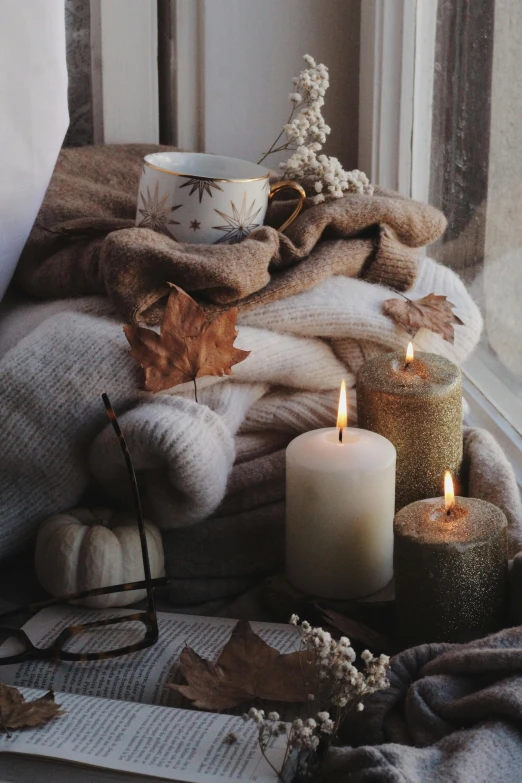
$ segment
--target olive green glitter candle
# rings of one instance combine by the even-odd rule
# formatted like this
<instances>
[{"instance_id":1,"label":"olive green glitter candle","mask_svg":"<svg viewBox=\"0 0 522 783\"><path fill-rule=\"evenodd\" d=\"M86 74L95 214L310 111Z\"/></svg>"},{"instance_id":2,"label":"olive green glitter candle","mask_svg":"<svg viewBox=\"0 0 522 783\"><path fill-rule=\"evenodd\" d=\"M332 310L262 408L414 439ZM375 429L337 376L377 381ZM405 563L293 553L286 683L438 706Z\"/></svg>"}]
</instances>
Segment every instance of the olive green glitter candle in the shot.
<instances>
[{"instance_id":1,"label":"olive green glitter candle","mask_svg":"<svg viewBox=\"0 0 522 783\"><path fill-rule=\"evenodd\" d=\"M396 479L396 510L417 500L439 496L442 491L442 479L447 469L459 481L462 461L463 440L462 431L462 380L459 368L445 357L431 353L417 353L411 362L405 363L405 353L396 352L380 355L366 362L358 372L356 384L359 427L375 432L385 437L395 446L397 454Z\"/></svg>"},{"instance_id":2,"label":"olive green glitter candle","mask_svg":"<svg viewBox=\"0 0 522 783\"><path fill-rule=\"evenodd\" d=\"M507 521L501 510L488 502L472 498L457 497L454 508L446 512L444 498L420 500L398 511L394 520L394 550L395 604L398 640L406 646L430 642L463 642L484 636L502 627L506 611L508 554L507 549Z\"/></svg>"}]
</instances>

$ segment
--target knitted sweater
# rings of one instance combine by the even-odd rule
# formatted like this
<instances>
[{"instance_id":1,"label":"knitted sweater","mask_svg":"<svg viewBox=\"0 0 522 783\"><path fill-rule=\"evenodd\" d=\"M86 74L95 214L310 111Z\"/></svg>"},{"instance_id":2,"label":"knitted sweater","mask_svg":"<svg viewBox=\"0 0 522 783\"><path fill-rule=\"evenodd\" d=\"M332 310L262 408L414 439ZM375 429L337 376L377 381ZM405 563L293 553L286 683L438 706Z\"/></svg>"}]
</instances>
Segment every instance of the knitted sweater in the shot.
<instances>
[{"instance_id":1,"label":"knitted sweater","mask_svg":"<svg viewBox=\"0 0 522 783\"><path fill-rule=\"evenodd\" d=\"M0 558L27 544L42 517L78 503L93 475L119 500L130 501L128 480L118 444L106 419L100 396L106 390L119 417L136 465L146 476L146 503L150 517L166 531L208 519L223 501L237 511L253 504L248 498L249 487L270 486L283 475L284 463L279 457L267 468L263 457L278 453L289 438L308 429L334 424L339 384L343 376L348 381L351 422L355 420L354 374L364 359L379 351L404 348L409 336L380 311L383 301L393 296L389 289L357 279L335 276L298 295L259 306L241 315L236 346L252 351L248 359L234 367L233 379L203 378L199 383L200 404L196 404L188 384L157 395L139 391L141 370L130 356L121 323L112 315L107 300L91 298L36 305L4 312L0 326L0 393L3 405L0 433L2 445L2 470L0 474ZM454 346L423 329L416 338L417 349L442 353L459 364L469 355L480 335L482 317L459 279L448 269L427 258L420 263L419 276L408 296L415 299L431 292L448 295L465 326L457 326ZM260 459L259 469L266 472L265 482L255 469L234 472L226 499L227 483L237 454L236 465ZM259 506L270 502L269 494L259 499Z\"/></svg>"},{"instance_id":2,"label":"knitted sweater","mask_svg":"<svg viewBox=\"0 0 522 783\"><path fill-rule=\"evenodd\" d=\"M291 214L296 204L291 201L271 201L264 224L241 243L229 245L185 244L147 228L135 227L136 197L145 154L168 148L151 145L127 144L62 149L36 222L17 266L16 281L25 293L40 299L96 294L109 296L122 318L128 321L158 323L169 291L167 283L174 283L193 295L202 297L204 306L210 310L235 302L241 311L308 290L332 275L358 277L399 290L408 290L416 278L418 249L437 241L447 225L443 214L430 205L418 203L399 194L376 188L373 197L355 193L314 206L308 201L284 234L276 230Z\"/></svg>"}]
</instances>

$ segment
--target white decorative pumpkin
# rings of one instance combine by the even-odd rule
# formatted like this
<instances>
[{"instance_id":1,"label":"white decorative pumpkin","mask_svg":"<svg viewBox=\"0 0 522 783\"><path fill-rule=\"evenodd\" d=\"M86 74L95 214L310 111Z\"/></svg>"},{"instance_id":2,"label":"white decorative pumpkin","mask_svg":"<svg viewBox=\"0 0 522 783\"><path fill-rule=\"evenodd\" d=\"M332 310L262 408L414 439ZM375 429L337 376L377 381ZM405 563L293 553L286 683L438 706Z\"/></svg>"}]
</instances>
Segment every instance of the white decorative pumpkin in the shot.
<instances>
[{"instance_id":1,"label":"white decorative pumpkin","mask_svg":"<svg viewBox=\"0 0 522 783\"><path fill-rule=\"evenodd\" d=\"M41 586L53 596L59 596L95 588L144 580L144 572L139 533L136 516L130 513L116 513L112 510L101 508L88 509L78 508L46 518L40 526L36 540L35 561L36 574ZM145 525L152 579L165 575L163 546L160 530L148 520ZM132 604L146 597L145 589L86 598L76 603L93 608L104 608Z\"/></svg>"}]
</instances>

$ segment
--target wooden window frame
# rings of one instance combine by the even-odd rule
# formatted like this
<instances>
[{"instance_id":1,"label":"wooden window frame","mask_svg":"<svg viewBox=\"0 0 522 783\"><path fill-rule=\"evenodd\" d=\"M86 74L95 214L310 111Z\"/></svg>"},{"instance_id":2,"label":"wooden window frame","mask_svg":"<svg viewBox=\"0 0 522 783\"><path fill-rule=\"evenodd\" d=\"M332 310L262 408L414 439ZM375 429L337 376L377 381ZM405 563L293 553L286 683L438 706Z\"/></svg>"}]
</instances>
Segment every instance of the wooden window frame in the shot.
<instances>
[{"instance_id":1,"label":"wooden window frame","mask_svg":"<svg viewBox=\"0 0 522 783\"><path fill-rule=\"evenodd\" d=\"M94 143L159 143L158 76L157 58L158 42L157 0L91 0L91 47L94 135Z\"/></svg>"},{"instance_id":2,"label":"wooden window frame","mask_svg":"<svg viewBox=\"0 0 522 783\"><path fill-rule=\"evenodd\" d=\"M160 31L158 57L161 67L159 88L160 142L166 144L170 144L190 151L204 151L204 33L203 29L204 9L204 0L158 0L158 18Z\"/></svg>"},{"instance_id":3,"label":"wooden window frame","mask_svg":"<svg viewBox=\"0 0 522 783\"><path fill-rule=\"evenodd\" d=\"M359 165L376 183L397 190L410 197L426 201L430 199L431 150L437 20L437 3L432 0L397 0L392 4L384 0L363 0L361 22ZM471 357L463 366L464 396L468 408L467 423L485 428L494 434L513 464L519 484L522 488L522 436L519 423L510 402L510 394L499 387L500 382L477 357Z\"/></svg>"},{"instance_id":4,"label":"wooden window frame","mask_svg":"<svg viewBox=\"0 0 522 783\"><path fill-rule=\"evenodd\" d=\"M361 5L361 41L359 123L359 165L376 183L420 200L427 200L429 195L429 169L430 165L435 41L436 4L431 0L365 0Z\"/></svg>"},{"instance_id":5,"label":"wooden window frame","mask_svg":"<svg viewBox=\"0 0 522 783\"><path fill-rule=\"evenodd\" d=\"M204 42L201 35L203 0L91 0L91 25L95 143L163 142L194 150L200 149L204 137L202 123ZM432 0L364 0L361 4L361 38L359 128L359 165L373 181L420 200L430 200L431 157L432 125L437 14L437 3ZM473 356L463 367L465 395L470 411L469 420L487 428L495 434L514 463L522 486L522 438L516 415L511 411L509 396L500 392L498 379ZM169 77L158 80L157 57L169 67ZM161 32L158 50L158 28Z\"/></svg>"}]
</instances>

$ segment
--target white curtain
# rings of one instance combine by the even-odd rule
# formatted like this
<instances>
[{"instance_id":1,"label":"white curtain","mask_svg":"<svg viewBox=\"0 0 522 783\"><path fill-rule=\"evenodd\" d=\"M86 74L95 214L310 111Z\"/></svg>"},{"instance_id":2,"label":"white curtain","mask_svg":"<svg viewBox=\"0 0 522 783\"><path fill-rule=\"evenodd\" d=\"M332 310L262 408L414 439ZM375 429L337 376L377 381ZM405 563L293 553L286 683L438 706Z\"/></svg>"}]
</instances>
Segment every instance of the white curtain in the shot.
<instances>
[{"instance_id":1,"label":"white curtain","mask_svg":"<svg viewBox=\"0 0 522 783\"><path fill-rule=\"evenodd\" d=\"M0 299L4 294L41 203L68 125L66 53L65 43L64 0L0 0Z\"/></svg>"}]
</instances>

